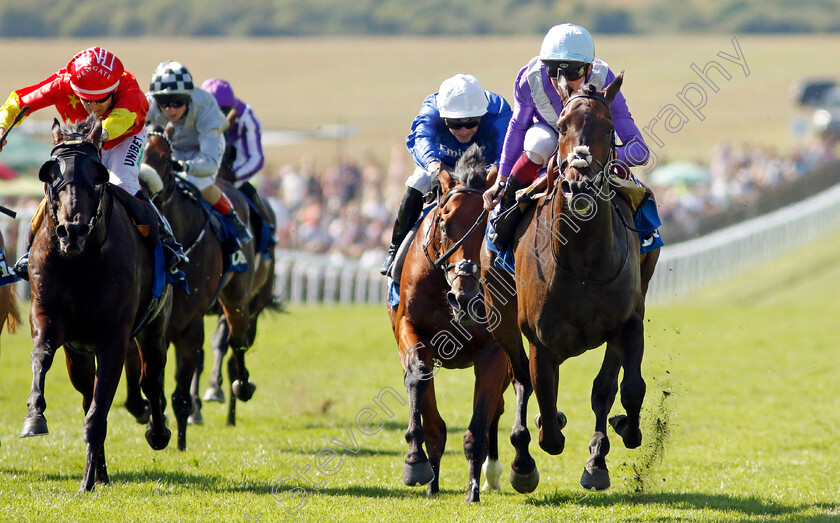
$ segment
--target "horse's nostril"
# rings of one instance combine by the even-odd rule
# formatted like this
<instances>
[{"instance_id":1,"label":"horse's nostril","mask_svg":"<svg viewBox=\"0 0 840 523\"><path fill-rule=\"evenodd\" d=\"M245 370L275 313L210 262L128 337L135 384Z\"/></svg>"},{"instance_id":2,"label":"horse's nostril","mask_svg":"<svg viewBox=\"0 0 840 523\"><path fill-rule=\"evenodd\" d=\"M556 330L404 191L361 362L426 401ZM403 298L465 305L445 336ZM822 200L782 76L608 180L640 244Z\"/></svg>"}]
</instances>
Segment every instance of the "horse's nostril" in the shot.
<instances>
[{"instance_id":1,"label":"horse's nostril","mask_svg":"<svg viewBox=\"0 0 840 523\"><path fill-rule=\"evenodd\" d=\"M450 306L454 308L459 308L459 303L457 295L455 292L451 291L447 293L447 300Z\"/></svg>"},{"instance_id":2,"label":"horse's nostril","mask_svg":"<svg viewBox=\"0 0 840 523\"><path fill-rule=\"evenodd\" d=\"M56 228L56 235L60 238L67 238L68 234L66 226L62 224L63 225L58 225Z\"/></svg>"}]
</instances>

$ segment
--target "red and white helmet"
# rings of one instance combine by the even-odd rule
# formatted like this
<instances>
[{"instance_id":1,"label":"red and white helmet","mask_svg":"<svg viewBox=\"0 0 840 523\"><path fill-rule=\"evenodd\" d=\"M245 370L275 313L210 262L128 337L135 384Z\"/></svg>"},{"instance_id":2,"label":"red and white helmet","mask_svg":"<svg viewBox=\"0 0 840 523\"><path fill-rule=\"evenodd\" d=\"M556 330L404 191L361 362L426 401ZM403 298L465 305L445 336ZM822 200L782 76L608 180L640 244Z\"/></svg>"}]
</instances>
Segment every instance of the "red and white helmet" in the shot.
<instances>
[{"instance_id":1,"label":"red and white helmet","mask_svg":"<svg viewBox=\"0 0 840 523\"><path fill-rule=\"evenodd\" d=\"M123 65L119 59L107 50L97 47L91 47L80 52L70 60L67 69L70 75L70 85L75 94L80 98L88 100L97 100L102 98L117 89L124 71Z\"/></svg>"}]
</instances>

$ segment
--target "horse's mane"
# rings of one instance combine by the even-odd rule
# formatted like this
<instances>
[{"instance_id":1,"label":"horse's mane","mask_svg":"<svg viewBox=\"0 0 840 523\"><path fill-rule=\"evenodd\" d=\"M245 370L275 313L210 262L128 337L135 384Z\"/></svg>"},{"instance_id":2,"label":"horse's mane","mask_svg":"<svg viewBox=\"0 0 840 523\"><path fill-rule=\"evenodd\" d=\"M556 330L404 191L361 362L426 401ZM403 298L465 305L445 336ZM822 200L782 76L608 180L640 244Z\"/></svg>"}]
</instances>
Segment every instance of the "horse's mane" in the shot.
<instances>
[{"instance_id":1,"label":"horse's mane","mask_svg":"<svg viewBox=\"0 0 840 523\"><path fill-rule=\"evenodd\" d=\"M477 144L472 144L458 161L452 174L453 178L459 183L469 188L478 189L484 188L486 184L486 176L485 169L487 164L482 154L481 149Z\"/></svg>"},{"instance_id":2,"label":"horse's mane","mask_svg":"<svg viewBox=\"0 0 840 523\"><path fill-rule=\"evenodd\" d=\"M86 136L91 133L97 121L97 117L93 114L90 114L87 119L75 123L65 124L60 124L60 131L62 135L66 137L72 135L81 135Z\"/></svg>"}]
</instances>

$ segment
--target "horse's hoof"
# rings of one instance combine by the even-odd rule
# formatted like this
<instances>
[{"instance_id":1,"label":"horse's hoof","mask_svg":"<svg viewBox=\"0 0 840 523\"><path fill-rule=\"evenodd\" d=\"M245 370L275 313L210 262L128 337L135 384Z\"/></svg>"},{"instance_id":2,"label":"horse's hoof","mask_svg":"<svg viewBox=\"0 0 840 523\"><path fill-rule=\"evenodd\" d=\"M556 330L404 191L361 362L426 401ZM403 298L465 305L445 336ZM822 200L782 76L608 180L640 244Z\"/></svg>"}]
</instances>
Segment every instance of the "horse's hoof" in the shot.
<instances>
[{"instance_id":1,"label":"horse's hoof","mask_svg":"<svg viewBox=\"0 0 840 523\"><path fill-rule=\"evenodd\" d=\"M501 484L500 479L503 468L501 462L498 460L492 460L488 458L483 465L482 472L485 478L485 482L483 485L482 490L486 491L493 490L501 490Z\"/></svg>"},{"instance_id":2,"label":"horse's hoof","mask_svg":"<svg viewBox=\"0 0 840 523\"><path fill-rule=\"evenodd\" d=\"M226 400L225 395L222 389L217 387L209 387L206 391L202 399L203 401L216 402L224 403Z\"/></svg>"},{"instance_id":3,"label":"horse's hoof","mask_svg":"<svg viewBox=\"0 0 840 523\"><path fill-rule=\"evenodd\" d=\"M246 384L240 380L235 380L232 384L233 393L238 400L245 402L249 401L252 397L255 391L256 386L253 382L249 381Z\"/></svg>"},{"instance_id":4,"label":"horse's hoof","mask_svg":"<svg viewBox=\"0 0 840 523\"><path fill-rule=\"evenodd\" d=\"M511 485L518 493L527 494L533 492L538 486L540 478L538 470L535 465L534 470L528 474L522 474L516 473L512 468L509 478Z\"/></svg>"},{"instance_id":5,"label":"horse's hoof","mask_svg":"<svg viewBox=\"0 0 840 523\"><path fill-rule=\"evenodd\" d=\"M199 425L203 425L204 423L203 416L200 410L196 410L189 416L187 420L188 424Z\"/></svg>"},{"instance_id":6,"label":"horse's hoof","mask_svg":"<svg viewBox=\"0 0 840 523\"><path fill-rule=\"evenodd\" d=\"M410 486L426 485L434 479L434 473L429 460L414 464L410 464L406 463L403 471L402 480L405 485Z\"/></svg>"},{"instance_id":7,"label":"horse's hoof","mask_svg":"<svg viewBox=\"0 0 840 523\"><path fill-rule=\"evenodd\" d=\"M466 503L476 503L480 502L480 492L478 486L478 481L474 479L469 481L470 482L466 497Z\"/></svg>"},{"instance_id":8,"label":"horse's hoof","mask_svg":"<svg viewBox=\"0 0 840 523\"><path fill-rule=\"evenodd\" d=\"M622 414L609 417L609 422L617 434L621 436L626 448L631 449L637 448L641 445L642 439L642 434L640 428L631 434L629 430L629 424L627 416Z\"/></svg>"},{"instance_id":9,"label":"horse's hoof","mask_svg":"<svg viewBox=\"0 0 840 523\"><path fill-rule=\"evenodd\" d=\"M146 405L142 414L135 416L135 420L140 424L148 424L151 416L150 411L150 406Z\"/></svg>"},{"instance_id":10,"label":"horse's hoof","mask_svg":"<svg viewBox=\"0 0 840 523\"><path fill-rule=\"evenodd\" d=\"M604 491L610 487L609 473L607 469L595 469L591 472L585 468L580 481L580 485L585 489L599 491Z\"/></svg>"},{"instance_id":11,"label":"horse's hoof","mask_svg":"<svg viewBox=\"0 0 840 523\"><path fill-rule=\"evenodd\" d=\"M171 437L171 432L168 428L164 426L160 435L155 436L152 427L148 428L145 434L147 442L153 450L161 450L167 447Z\"/></svg>"},{"instance_id":12,"label":"horse's hoof","mask_svg":"<svg viewBox=\"0 0 840 523\"><path fill-rule=\"evenodd\" d=\"M35 416L27 416L24 422L20 435L21 438L35 436L46 435L49 433L46 420L44 416L39 414Z\"/></svg>"},{"instance_id":13,"label":"horse's hoof","mask_svg":"<svg viewBox=\"0 0 840 523\"><path fill-rule=\"evenodd\" d=\"M557 410L557 416L558 422L560 426L560 430L566 427L567 422L567 418L563 412ZM537 413L535 417L535 424L537 428L541 428L541 414Z\"/></svg>"}]
</instances>

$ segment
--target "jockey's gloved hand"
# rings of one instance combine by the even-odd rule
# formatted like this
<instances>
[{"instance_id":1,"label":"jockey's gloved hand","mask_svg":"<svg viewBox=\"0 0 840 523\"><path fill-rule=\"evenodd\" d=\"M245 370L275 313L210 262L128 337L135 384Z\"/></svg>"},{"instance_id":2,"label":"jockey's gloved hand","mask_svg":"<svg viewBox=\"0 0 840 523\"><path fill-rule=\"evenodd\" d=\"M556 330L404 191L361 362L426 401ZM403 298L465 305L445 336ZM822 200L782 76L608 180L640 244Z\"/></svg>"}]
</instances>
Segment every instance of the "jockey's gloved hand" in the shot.
<instances>
[{"instance_id":1,"label":"jockey's gloved hand","mask_svg":"<svg viewBox=\"0 0 840 523\"><path fill-rule=\"evenodd\" d=\"M186 174L188 171L188 165L183 161L176 160L172 159L171 164L172 170L177 173Z\"/></svg>"}]
</instances>

